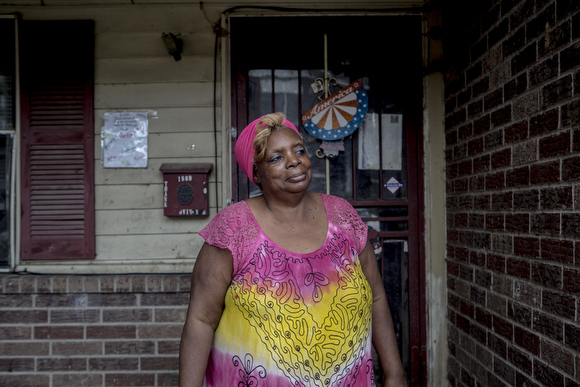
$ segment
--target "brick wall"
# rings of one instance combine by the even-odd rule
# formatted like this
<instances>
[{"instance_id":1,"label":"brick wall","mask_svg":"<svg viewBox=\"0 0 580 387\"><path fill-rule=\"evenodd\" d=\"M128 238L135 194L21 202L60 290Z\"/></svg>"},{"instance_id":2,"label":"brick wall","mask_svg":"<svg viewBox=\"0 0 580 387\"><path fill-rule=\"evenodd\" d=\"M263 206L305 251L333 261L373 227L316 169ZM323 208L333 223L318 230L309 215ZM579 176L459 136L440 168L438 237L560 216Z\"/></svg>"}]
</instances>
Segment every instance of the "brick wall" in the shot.
<instances>
[{"instance_id":1,"label":"brick wall","mask_svg":"<svg viewBox=\"0 0 580 387\"><path fill-rule=\"evenodd\" d=\"M180 337L189 298L190 275L58 276L20 275L0 275L0 386L43 386L177 386L178 356Z\"/></svg>"},{"instance_id":2,"label":"brick wall","mask_svg":"<svg viewBox=\"0 0 580 387\"><path fill-rule=\"evenodd\" d=\"M448 29L447 44L449 61L446 68L446 136L448 320L449 348L450 352L448 376L450 386L580 386L580 325L579 321L580 255L580 0L481 0L485 7L465 21L460 13L449 7L444 24Z\"/></svg>"}]
</instances>

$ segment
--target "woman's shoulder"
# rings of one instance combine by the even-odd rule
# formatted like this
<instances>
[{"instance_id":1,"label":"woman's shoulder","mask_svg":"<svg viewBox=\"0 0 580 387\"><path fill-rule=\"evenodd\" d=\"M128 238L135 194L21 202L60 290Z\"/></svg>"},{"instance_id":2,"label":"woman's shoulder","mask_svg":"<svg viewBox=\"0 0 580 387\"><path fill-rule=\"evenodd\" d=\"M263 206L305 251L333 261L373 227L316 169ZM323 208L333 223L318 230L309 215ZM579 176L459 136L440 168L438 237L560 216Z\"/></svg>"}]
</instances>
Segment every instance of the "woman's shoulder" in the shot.
<instances>
[{"instance_id":1,"label":"woman's shoulder","mask_svg":"<svg viewBox=\"0 0 580 387\"><path fill-rule=\"evenodd\" d=\"M243 218L248 217L251 213L247 204L245 201L240 201L231 204L222 209L216 216L216 218L226 219L233 218L238 218L242 217Z\"/></svg>"},{"instance_id":2,"label":"woman's shoulder","mask_svg":"<svg viewBox=\"0 0 580 387\"><path fill-rule=\"evenodd\" d=\"M321 193L320 195L327 209L330 209L334 211L343 211L345 210L350 211L354 211L354 209L350 203L345 199L337 196L325 194Z\"/></svg>"},{"instance_id":3,"label":"woman's shoulder","mask_svg":"<svg viewBox=\"0 0 580 387\"><path fill-rule=\"evenodd\" d=\"M337 226L345 232L351 234L357 242L359 253L363 249L366 242L368 229L367 225L362 220L357 212L351 204L346 199L331 195L321 194L325 205L329 221Z\"/></svg>"},{"instance_id":4,"label":"woman's shoulder","mask_svg":"<svg viewBox=\"0 0 580 387\"><path fill-rule=\"evenodd\" d=\"M248 256L248 253L258 234L257 225L246 203L242 201L230 205L221 210L199 233L208 244L224 249L230 250L232 254L234 265L234 273L238 270L242 257Z\"/></svg>"},{"instance_id":5,"label":"woman's shoulder","mask_svg":"<svg viewBox=\"0 0 580 387\"><path fill-rule=\"evenodd\" d=\"M235 202L227 206L219 212L228 211L243 211L247 210L247 204L245 200L240 200L242 201Z\"/></svg>"},{"instance_id":6,"label":"woman's shoulder","mask_svg":"<svg viewBox=\"0 0 580 387\"><path fill-rule=\"evenodd\" d=\"M248 223L252 223L251 213L247 205L243 200L229 205L220 211L215 215L204 229L203 231L207 234L210 230L214 231L235 228L242 224L247 225Z\"/></svg>"}]
</instances>

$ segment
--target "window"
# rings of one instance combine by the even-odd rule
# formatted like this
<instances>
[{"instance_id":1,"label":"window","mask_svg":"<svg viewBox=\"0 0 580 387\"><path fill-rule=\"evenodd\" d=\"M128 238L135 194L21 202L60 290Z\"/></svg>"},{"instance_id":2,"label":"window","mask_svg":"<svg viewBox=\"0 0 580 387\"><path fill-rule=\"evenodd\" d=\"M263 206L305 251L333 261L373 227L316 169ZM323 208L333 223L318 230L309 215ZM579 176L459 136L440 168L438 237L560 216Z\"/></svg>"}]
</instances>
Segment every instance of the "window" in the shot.
<instances>
[{"instance_id":1,"label":"window","mask_svg":"<svg viewBox=\"0 0 580 387\"><path fill-rule=\"evenodd\" d=\"M90 21L22 21L20 32L21 96L21 212L21 260L92 259L95 255L94 226L93 85L94 63L94 23Z\"/></svg>"}]
</instances>

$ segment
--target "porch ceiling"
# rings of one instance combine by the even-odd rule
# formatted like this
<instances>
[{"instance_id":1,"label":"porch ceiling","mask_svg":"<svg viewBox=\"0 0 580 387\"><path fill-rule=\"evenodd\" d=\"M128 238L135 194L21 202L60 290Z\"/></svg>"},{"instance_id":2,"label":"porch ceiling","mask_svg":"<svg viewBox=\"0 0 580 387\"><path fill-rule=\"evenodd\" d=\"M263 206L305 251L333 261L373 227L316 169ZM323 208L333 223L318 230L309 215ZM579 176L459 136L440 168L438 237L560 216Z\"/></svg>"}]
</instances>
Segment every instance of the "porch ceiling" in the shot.
<instances>
[{"instance_id":1,"label":"porch ceiling","mask_svg":"<svg viewBox=\"0 0 580 387\"><path fill-rule=\"evenodd\" d=\"M310 0L299 0L290 2L286 1L266 0L206 0L202 2L191 0L0 0L0 6L64 6L68 7L81 6L100 6L123 5L131 5L135 6L142 5L198 4L202 3L207 6L211 6L230 7L248 5L257 6L274 6L283 7L320 9L321 8L350 8L355 9L366 8L371 9L414 8L423 7L435 1L433 0L367 0L363 1L343 0L317 0L315 4Z\"/></svg>"}]
</instances>

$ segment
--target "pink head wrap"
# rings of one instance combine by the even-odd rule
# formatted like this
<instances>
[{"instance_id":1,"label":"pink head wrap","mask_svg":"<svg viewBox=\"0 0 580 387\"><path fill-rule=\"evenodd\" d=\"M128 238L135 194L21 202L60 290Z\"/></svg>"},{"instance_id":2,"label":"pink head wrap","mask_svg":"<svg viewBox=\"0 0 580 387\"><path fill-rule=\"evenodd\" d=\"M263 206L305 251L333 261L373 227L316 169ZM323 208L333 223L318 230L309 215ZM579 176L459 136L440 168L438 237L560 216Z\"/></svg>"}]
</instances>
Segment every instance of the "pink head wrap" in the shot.
<instances>
[{"instance_id":1,"label":"pink head wrap","mask_svg":"<svg viewBox=\"0 0 580 387\"><path fill-rule=\"evenodd\" d=\"M255 150L253 146L253 142L256 135L256 126L263 116L251 122L241 133L238 137L235 147L235 156L238 163L243 172L247 175L250 180L254 184L253 175L253 170ZM299 134L298 129L289 121L285 118L283 125L293 130Z\"/></svg>"}]
</instances>

